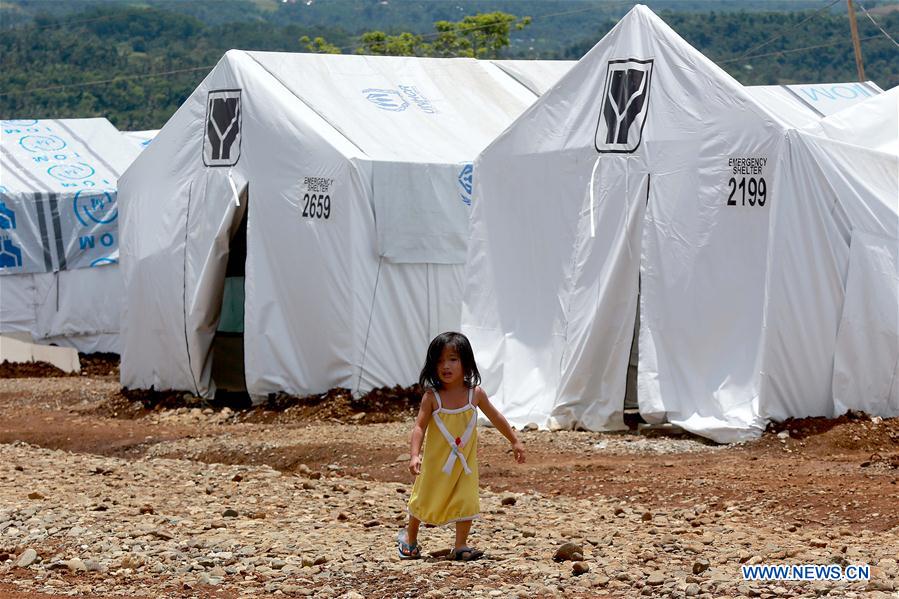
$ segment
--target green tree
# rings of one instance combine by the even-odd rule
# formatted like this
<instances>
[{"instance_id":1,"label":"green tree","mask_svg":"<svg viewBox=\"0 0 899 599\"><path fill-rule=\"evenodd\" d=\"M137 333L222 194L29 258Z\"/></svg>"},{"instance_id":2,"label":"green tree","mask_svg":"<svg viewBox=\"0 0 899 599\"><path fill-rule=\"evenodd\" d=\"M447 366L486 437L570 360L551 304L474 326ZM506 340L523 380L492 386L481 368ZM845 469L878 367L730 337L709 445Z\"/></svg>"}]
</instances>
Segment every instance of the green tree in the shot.
<instances>
[{"instance_id":1,"label":"green tree","mask_svg":"<svg viewBox=\"0 0 899 599\"><path fill-rule=\"evenodd\" d=\"M335 45L328 42L324 37L318 36L313 39L305 35L298 39L300 43L304 47L306 52L324 54L342 54L341 49Z\"/></svg>"},{"instance_id":2,"label":"green tree","mask_svg":"<svg viewBox=\"0 0 899 599\"><path fill-rule=\"evenodd\" d=\"M478 58L498 58L501 50L510 45L510 35L513 30L521 30L531 23L531 17L521 17L497 11L469 16L457 22L439 21L434 24L437 32L435 41L431 45L428 56L454 57L459 56Z\"/></svg>"},{"instance_id":3,"label":"green tree","mask_svg":"<svg viewBox=\"0 0 899 599\"><path fill-rule=\"evenodd\" d=\"M370 31L362 34L360 40L362 45L357 50L358 54L397 56L427 56L430 45L423 43L422 36L406 32L395 35L389 35L382 31Z\"/></svg>"},{"instance_id":4,"label":"green tree","mask_svg":"<svg viewBox=\"0 0 899 599\"><path fill-rule=\"evenodd\" d=\"M405 32L393 35L380 31L370 31L362 34L360 47L356 49L359 54L402 56L497 58L502 50L510 45L510 38L512 30L521 30L532 22L530 17L520 18L511 14L497 11L464 17L461 21L438 21L434 23L435 33L424 36ZM433 42L424 42L425 37L433 38Z\"/></svg>"}]
</instances>

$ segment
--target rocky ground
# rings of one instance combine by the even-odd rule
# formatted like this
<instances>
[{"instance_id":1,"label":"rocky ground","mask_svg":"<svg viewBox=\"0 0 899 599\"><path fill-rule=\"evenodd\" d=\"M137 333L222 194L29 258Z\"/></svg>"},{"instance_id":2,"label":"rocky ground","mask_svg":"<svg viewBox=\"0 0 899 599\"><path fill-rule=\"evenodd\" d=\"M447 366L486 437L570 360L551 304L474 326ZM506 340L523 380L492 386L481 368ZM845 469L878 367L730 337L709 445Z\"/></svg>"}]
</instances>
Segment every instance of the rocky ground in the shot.
<instances>
[{"instance_id":1,"label":"rocky ground","mask_svg":"<svg viewBox=\"0 0 899 599\"><path fill-rule=\"evenodd\" d=\"M529 463L516 465L504 440L492 429L481 428L482 520L475 525L471 541L487 553L479 562L459 563L444 559L453 537L451 528L422 529L425 560L399 562L393 542L403 522L412 478L406 471L408 435L413 407L401 400L355 404L347 398L280 405L278 410L215 409L200 402L171 402L162 410L143 398L121 394L114 369L100 365L81 377L0 378L0 597L247 597L260 595L350 597L896 597L899 590L899 422L853 414L834 420L809 419L784 423L752 443L719 447L695 438L571 432L524 431ZM740 565L760 563L871 564L871 581L747 582L741 578Z\"/></svg>"}]
</instances>

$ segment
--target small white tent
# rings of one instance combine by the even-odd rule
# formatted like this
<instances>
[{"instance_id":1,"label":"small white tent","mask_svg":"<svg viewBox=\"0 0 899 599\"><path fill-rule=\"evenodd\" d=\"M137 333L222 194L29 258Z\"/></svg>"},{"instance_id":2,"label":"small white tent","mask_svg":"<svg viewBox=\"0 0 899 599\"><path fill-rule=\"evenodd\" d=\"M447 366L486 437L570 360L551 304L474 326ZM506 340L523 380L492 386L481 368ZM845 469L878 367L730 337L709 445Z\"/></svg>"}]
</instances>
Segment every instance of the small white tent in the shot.
<instances>
[{"instance_id":1,"label":"small white tent","mask_svg":"<svg viewBox=\"0 0 899 599\"><path fill-rule=\"evenodd\" d=\"M849 365L836 370L857 382L858 365L875 357L862 350L865 339L882 338L882 354L870 365L871 385L889 388L897 357L895 321L858 318L864 309L842 300L853 280L849 248L871 233L895 253L897 233L897 169L894 157L867 152L800 132L796 127L814 124L824 111L804 111L802 102L782 110L788 99L742 86L677 35L645 6L637 6L554 86L477 158L462 327L473 343L486 387L512 423L608 430L624 428L622 415L632 343L639 347L635 378L640 413L651 422L667 420L721 442L758 435L769 418L834 414L835 345L841 320L855 323L856 333L844 344ZM877 275L873 249L862 259L861 290ZM898 310L888 294L878 294L878 303L885 312ZM857 306L870 295L860 290Z\"/></svg>"},{"instance_id":2,"label":"small white tent","mask_svg":"<svg viewBox=\"0 0 899 599\"><path fill-rule=\"evenodd\" d=\"M117 352L122 286L117 266L118 248L116 181L138 152L105 118L52 120L7 120L1 122L0 161L0 332L28 334L35 342L71 346L83 352Z\"/></svg>"},{"instance_id":3,"label":"small white tent","mask_svg":"<svg viewBox=\"0 0 899 599\"><path fill-rule=\"evenodd\" d=\"M302 395L340 386L357 390L416 381L427 344L434 335L460 325L462 273L466 252L473 158L538 96L490 61L325 55L229 51L121 179L122 259L127 301L123 321L122 384L130 388L185 389L209 397L219 388L238 388L242 383L254 398L282 391ZM246 380L224 382L229 372Z\"/></svg>"}]
</instances>

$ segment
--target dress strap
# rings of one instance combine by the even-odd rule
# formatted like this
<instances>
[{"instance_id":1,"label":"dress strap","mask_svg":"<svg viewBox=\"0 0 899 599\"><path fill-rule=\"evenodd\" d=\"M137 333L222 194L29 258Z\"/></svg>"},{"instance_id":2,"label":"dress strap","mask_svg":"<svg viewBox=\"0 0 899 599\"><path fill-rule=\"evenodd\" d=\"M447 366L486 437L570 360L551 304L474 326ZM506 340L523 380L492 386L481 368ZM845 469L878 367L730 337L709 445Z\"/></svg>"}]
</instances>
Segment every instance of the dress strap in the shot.
<instances>
[{"instance_id":1,"label":"dress strap","mask_svg":"<svg viewBox=\"0 0 899 599\"><path fill-rule=\"evenodd\" d=\"M438 410L442 409L442 402L439 394L437 390L436 389L432 389L433 392L437 402L438 408Z\"/></svg>"},{"instance_id":2,"label":"dress strap","mask_svg":"<svg viewBox=\"0 0 899 599\"><path fill-rule=\"evenodd\" d=\"M468 398L468 402L469 406L474 407L472 402L473 398L474 387L470 388L469 389Z\"/></svg>"}]
</instances>

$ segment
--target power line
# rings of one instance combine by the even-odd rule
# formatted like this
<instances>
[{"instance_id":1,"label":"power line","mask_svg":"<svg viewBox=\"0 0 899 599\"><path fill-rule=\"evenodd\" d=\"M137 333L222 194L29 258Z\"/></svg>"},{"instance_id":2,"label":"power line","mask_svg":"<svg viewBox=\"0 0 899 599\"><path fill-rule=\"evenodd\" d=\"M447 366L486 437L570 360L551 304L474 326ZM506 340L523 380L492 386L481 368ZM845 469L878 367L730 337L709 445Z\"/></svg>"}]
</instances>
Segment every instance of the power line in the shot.
<instances>
[{"instance_id":1,"label":"power line","mask_svg":"<svg viewBox=\"0 0 899 599\"><path fill-rule=\"evenodd\" d=\"M832 0L830 3L824 6L795 25L781 32L758 45L747 50L740 56L732 60L738 60L746 57L750 54L768 45L781 38L788 33L796 29L813 18L817 17L819 14L828 9L841 0Z\"/></svg>"},{"instance_id":2,"label":"power line","mask_svg":"<svg viewBox=\"0 0 899 599\"><path fill-rule=\"evenodd\" d=\"M715 61L718 65L726 64L742 60L746 60L784 54L788 54L810 50L824 48L839 45L851 43L851 40L841 40L829 43L786 50L782 50L761 54L749 56L743 56L726 60L719 61ZM869 37L861 38L860 41L868 41L882 38L879 34Z\"/></svg>"},{"instance_id":3,"label":"power line","mask_svg":"<svg viewBox=\"0 0 899 599\"><path fill-rule=\"evenodd\" d=\"M0 97L24 94L28 93L76 88L113 83L120 81L147 78L166 76L180 73L212 69L212 65L169 71L117 77L110 79L25 89L16 91L0 93ZM579 9L541 15L531 18L548 18L580 13L599 8L605 9L614 6L631 4L630 1L605 4L599 4ZM476 30L492 26L493 22L488 24L467 27L455 30L458 32ZM421 34L422 39L438 36L442 32L436 32L428 34ZM341 48L340 50L351 50L357 48L358 44ZM101 19L84 20L80 23L88 22Z\"/></svg>"},{"instance_id":4,"label":"power line","mask_svg":"<svg viewBox=\"0 0 899 599\"><path fill-rule=\"evenodd\" d=\"M628 0L628 1L613 2L601 4L597 4L574 10L552 13L530 17L532 20L564 16L586 12L599 9L607 9L618 6L626 6L635 3ZM454 33L473 31L490 27L496 23L486 23L486 24L455 29ZM437 38L445 32L432 32L424 34L412 34L423 39ZM359 47L358 43L351 46L346 46L338 48L342 51L355 49Z\"/></svg>"},{"instance_id":5,"label":"power line","mask_svg":"<svg viewBox=\"0 0 899 599\"><path fill-rule=\"evenodd\" d=\"M883 28L873 17L861 3L859 0L856 1L870 21L895 45L899 48L899 42L898 42L886 32Z\"/></svg>"},{"instance_id":6,"label":"power line","mask_svg":"<svg viewBox=\"0 0 899 599\"><path fill-rule=\"evenodd\" d=\"M153 73L146 73L137 75L121 76L110 79L93 81L36 88L30 88L16 91L0 93L0 97L5 96L18 95L27 93L56 90L104 84L114 83L119 81L166 76L180 73L191 72L201 70L210 70L215 65L182 69Z\"/></svg>"},{"instance_id":7,"label":"power line","mask_svg":"<svg viewBox=\"0 0 899 599\"><path fill-rule=\"evenodd\" d=\"M110 14L90 19L78 20L67 20L59 21L40 26L31 24L27 24L23 26L13 26L0 29L5 32L28 31L40 30L54 27L71 26L78 25L117 18L125 16L133 16L133 12L119 12L121 13ZM147 12L146 8L143 12Z\"/></svg>"}]
</instances>

